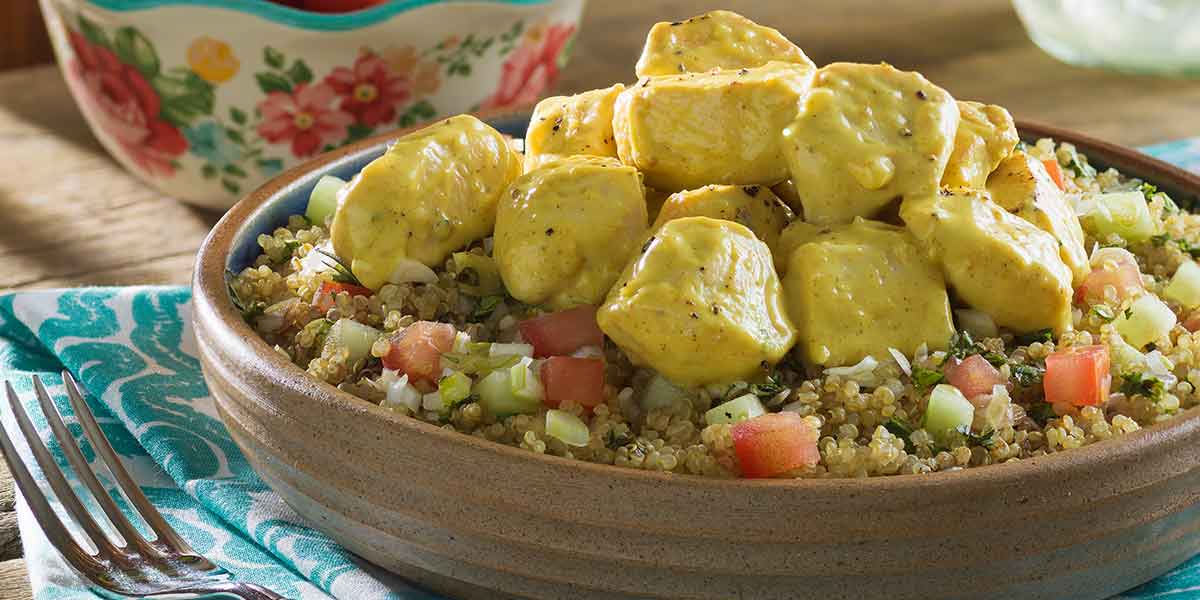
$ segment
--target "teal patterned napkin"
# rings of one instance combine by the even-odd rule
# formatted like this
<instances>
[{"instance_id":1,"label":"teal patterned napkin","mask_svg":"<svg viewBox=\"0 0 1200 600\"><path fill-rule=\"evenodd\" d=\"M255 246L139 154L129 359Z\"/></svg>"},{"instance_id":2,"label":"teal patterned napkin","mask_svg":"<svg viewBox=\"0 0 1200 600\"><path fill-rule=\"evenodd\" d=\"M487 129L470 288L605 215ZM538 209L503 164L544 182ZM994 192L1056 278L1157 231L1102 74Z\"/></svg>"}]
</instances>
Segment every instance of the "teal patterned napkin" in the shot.
<instances>
[{"instance_id":1,"label":"teal patterned napkin","mask_svg":"<svg viewBox=\"0 0 1200 600\"><path fill-rule=\"evenodd\" d=\"M256 476L221 424L201 375L189 321L190 291L180 286L31 291L0 296L0 378L14 382L44 440L50 438L48 426L34 402L29 376L39 374L47 384L72 433L80 434L61 386L60 370L67 369L83 384L102 427L152 502L194 548L241 579L265 585L291 598L428 599L438 598L361 562L322 534L306 527L289 507ZM50 546L23 504L19 504L19 522L32 584L37 598L95 598ZM1170 573L1121 596L1128 599L1171 599L1200 598L1200 560L1198 556ZM1157 145L1146 151L1200 172L1200 139ZM4 402L2 423L11 432L17 431ZM50 444L60 464L67 465L56 445Z\"/></svg>"}]
</instances>

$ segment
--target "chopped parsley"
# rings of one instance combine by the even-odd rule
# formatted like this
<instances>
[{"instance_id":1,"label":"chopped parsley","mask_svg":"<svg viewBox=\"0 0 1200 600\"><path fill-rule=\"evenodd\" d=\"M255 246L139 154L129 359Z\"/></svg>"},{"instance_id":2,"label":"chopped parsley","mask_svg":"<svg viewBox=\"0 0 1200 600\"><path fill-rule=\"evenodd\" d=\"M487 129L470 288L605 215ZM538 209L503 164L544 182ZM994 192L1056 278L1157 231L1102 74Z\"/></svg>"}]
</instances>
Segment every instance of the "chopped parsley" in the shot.
<instances>
[{"instance_id":1,"label":"chopped parsley","mask_svg":"<svg viewBox=\"0 0 1200 600\"><path fill-rule=\"evenodd\" d=\"M605 446L611 450L615 450L630 443L632 440L627 434L619 433L611 428L605 436Z\"/></svg>"},{"instance_id":2,"label":"chopped parsley","mask_svg":"<svg viewBox=\"0 0 1200 600\"><path fill-rule=\"evenodd\" d=\"M1188 241L1188 240L1173 238L1166 234L1161 234L1150 237L1152 243L1158 246L1164 246L1168 244L1174 244L1183 252L1189 255L1193 258L1200 258L1200 245L1195 245Z\"/></svg>"},{"instance_id":3,"label":"chopped parsley","mask_svg":"<svg viewBox=\"0 0 1200 600\"><path fill-rule=\"evenodd\" d=\"M1137 372L1129 372L1121 375L1122 381L1119 390L1127 396L1140 395L1155 400L1161 397L1165 390L1165 386L1162 380L1152 376L1148 376Z\"/></svg>"},{"instance_id":4,"label":"chopped parsley","mask_svg":"<svg viewBox=\"0 0 1200 600\"><path fill-rule=\"evenodd\" d=\"M225 275L225 281L227 289L231 302L240 313L243 319L248 322L252 321L256 317L261 315L266 307L266 303L262 301L255 301L247 302L240 297L233 284L233 280L235 276L232 271L226 270Z\"/></svg>"},{"instance_id":5,"label":"chopped parsley","mask_svg":"<svg viewBox=\"0 0 1200 600\"><path fill-rule=\"evenodd\" d=\"M981 446L990 449L996 444L995 433L995 429L989 429L980 434L976 435L971 432L969 426L960 426L958 430L963 436L968 446Z\"/></svg>"},{"instance_id":6,"label":"chopped parsley","mask_svg":"<svg viewBox=\"0 0 1200 600\"><path fill-rule=\"evenodd\" d=\"M471 315L471 321L476 322L486 320L504 300L504 296L500 295L492 295L490 296L485 296L479 300L480 301Z\"/></svg>"},{"instance_id":7,"label":"chopped parsley","mask_svg":"<svg viewBox=\"0 0 1200 600\"><path fill-rule=\"evenodd\" d=\"M1092 307L1091 313L1105 322L1111 322L1116 319L1116 315L1111 307L1103 304L1097 304Z\"/></svg>"},{"instance_id":8,"label":"chopped parsley","mask_svg":"<svg viewBox=\"0 0 1200 600\"><path fill-rule=\"evenodd\" d=\"M1045 426L1048 421L1058 417L1051 404L1044 402L1033 403L1026 411L1026 414L1041 426Z\"/></svg>"},{"instance_id":9,"label":"chopped parsley","mask_svg":"<svg viewBox=\"0 0 1200 600\"><path fill-rule=\"evenodd\" d=\"M1152 184L1143 182L1138 189L1144 196L1147 202L1151 201L1154 195L1158 194L1158 190L1156 186Z\"/></svg>"},{"instance_id":10,"label":"chopped parsley","mask_svg":"<svg viewBox=\"0 0 1200 600\"><path fill-rule=\"evenodd\" d=\"M962 359L974 354L980 354L987 351L980 343L976 342L969 332L965 330L952 335L949 344L948 356L954 358Z\"/></svg>"},{"instance_id":11,"label":"chopped parsley","mask_svg":"<svg viewBox=\"0 0 1200 600\"><path fill-rule=\"evenodd\" d=\"M353 273L349 265L344 260L333 254L319 248L314 248L315 251L334 261L325 263L334 270L333 281L337 282L365 287L357 277Z\"/></svg>"},{"instance_id":12,"label":"chopped parsley","mask_svg":"<svg viewBox=\"0 0 1200 600\"><path fill-rule=\"evenodd\" d=\"M931 388L945 380L945 375L941 372L936 370L919 367L913 367L912 378L913 383L917 388L922 390Z\"/></svg>"},{"instance_id":13,"label":"chopped parsley","mask_svg":"<svg viewBox=\"0 0 1200 600\"><path fill-rule=\"evenodd\" d=\"M768 375L765 382L750 384L749 391L761 400L768 400L776 396L787 389L780 381L776 375Z\"/></svg>"},{"instance_id":14,"label":"chopped parsley","mask_svg":"<svg viewBox=\"0 0 1200 600\"><path fill-rule=\"evenodd\" d=\"M884 424L885 429L898 438L904 440L906 452L911 453L915 451L915 447L910 438L911 434L914 430L911 424L899 417L893 417Z\"/></svg>"},{"instance_id":15,"label":"chopped parsley","mask_svg":"<svg viewBox=\"0 0 1200 600\"><path fill-rule=\"evenodd\" d=\"M1031 387L1041 383L1044 376L1044 369L1036 365L1026 364L1011 364L1010 369L1011 375L1020 387Z\"/></svg>"}]
</instances>

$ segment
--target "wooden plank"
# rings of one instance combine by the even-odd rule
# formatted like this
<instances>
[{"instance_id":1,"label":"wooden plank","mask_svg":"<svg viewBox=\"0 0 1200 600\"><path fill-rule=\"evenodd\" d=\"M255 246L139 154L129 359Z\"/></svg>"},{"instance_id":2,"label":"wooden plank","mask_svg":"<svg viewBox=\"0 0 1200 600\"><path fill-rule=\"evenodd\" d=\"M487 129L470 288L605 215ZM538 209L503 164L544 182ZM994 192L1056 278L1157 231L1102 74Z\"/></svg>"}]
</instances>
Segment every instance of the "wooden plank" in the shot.
<instances>
[{"instance_id":1,"label":"wooden plank","mask_svg":"<svg viewBox=\"0 0 1200 600\"><path fill-rule=\"evenodd\" d=\"M33 596L30 586L24 560L20 559L15 559L0 562L0 597L4 600L31 600Z\"/></svg>"}]
</instances>

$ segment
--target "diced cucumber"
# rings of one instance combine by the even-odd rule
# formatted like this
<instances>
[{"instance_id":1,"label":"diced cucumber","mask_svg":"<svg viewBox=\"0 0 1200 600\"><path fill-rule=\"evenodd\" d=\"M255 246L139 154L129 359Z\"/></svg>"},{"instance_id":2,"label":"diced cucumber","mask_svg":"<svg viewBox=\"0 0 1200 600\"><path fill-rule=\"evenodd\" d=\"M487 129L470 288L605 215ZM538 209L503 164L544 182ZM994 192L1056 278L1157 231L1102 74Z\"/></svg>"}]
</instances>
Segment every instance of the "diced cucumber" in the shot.
<instances>
[{"instance_id":1,"label":"diced cucumber","mask_svg":"<svg viewBox=\"0 0 1200 600\"><path fill-rule=\"evenodd\" d=\"M688 400L688 395L686 391L676 386L660 375L655 375L648 384L642 395L640 403L642 409L648 411L660 408L668 408L674 406L678 402Z\"/></svg>"},{"instance_id":2,"label":"diced cucumber","mask_svg":"<svg viewBox=\"0 0 1200 600\"><path fill-rule=\"evenodd\" d=\"M452 255L454 263L454 271L459 285L459 289L468 294L480 297L504 293L504 286L497 266L493 258L485 255L466 252L457 252Z\"/></svg>"},{"instance_id":3,"label":"diced cucumber","mask_svg":"<svg viewBox=\"0 0 1200 600\"><path fill-rule=\"evenodd\" d=\"M547 410L545 428L547 434L570 446L580 447L588 445L590 437L590 431L587 425L583 420L571 413L556 409Z\"/></svg>"},{"instance_id":4,"label":"diced cucumber","mask_svg":"<svg viewBox=\"0 0 1200 600\"><path fill-rule=\"evenodd\" d=\"M745 394L710 409L704 414L707 424L730 423L735 423L762 415L766 413L766 409L755 394Z\"/></svg>"},{"instance_id":5,"label":"diced cucumber","mask_svg":"<svg viewBox=\"0 0 1200 600\"><path fill-rule=\"evenodd\" d=\"M1148 344L1165 336L1175 325L1177 321L1176 316L1167 305L1152 294L1144 294L1133 301L1129 308L1122 312L1115 321L1116 329L1127 342L1140 350Z\"/></svg>"},{"instance_id":6,"label":"diced cucumber","mask_svg":"<svg viewBox=\"0 0 1200 600\"><path fill-rule=\"evenodd\" d=\"M541 401L532 401L519 398L512 393L509 370L498 370L492 372L477 382L474 389L475 393L480 397L479 401L485 410L498 417L504 417L516 414L536 413L542 405Z\"/></svg>"},{"instance_id":7,"label":"diced cucumber","mask_svg":"<svg viewBox=\"0 0 1200 600\"><path fill-rule=\"evenodd\" d=\"M381 335L381 331L348 318L342 318L335 322L330 328L326 336L325 343L327 347L332 343L334 348L339 345L344 346L349 352L349 362L352 364L367 358L370 354L371 348Z\"/></svg>"},{"instance_id":8,"label":"diced cucumber","mask_svg":"<svg viewBox=\"0 0 1200 600\"><path fill-rule=\"evenodd\" d=\"M1092 197L1085 210L1080 216L1081 222L1085 229L1097 236L1101 236L1114 233L1131 242L1145 241L1155 234L1156 228L1144 195L1137 191L1098 194Z\"/></svg>"},{"instance_id":9,"label":"diced cucumber","mask_svg":"<svg viewBox=\"0 0 1200 600\"><path fill-rule=\"evenodd\" d=\"M1169 283L1163 291L1163 295L1169 299L1177 302L1189 310L1200 306L1200 266L1195 261L1187 260L1179 267Z\"/></svg>"},{"instance_id":10,"label":"diced cucumber","mask_svg":"<svg viewBox=\"0 0 1200 600\"><path fill-rule=\"evenodd\" d=\"M511 393L519 400L534 403L543 402L545 397L544 388L539 379L535 362L532 358L524 357L518 363L510 368L509 378Z\"/></svg>"},{"instance_id":11,"label":"diced cucumber","mask_svg":"<svg viewBox=\"0 0 1200 600\"><path fill-rule=\"evenodd\" d=\"M471 378L464 373L456 371L441 378L438 384L438 391L442 405L442 410L448 410L456 406L464 401L470 396L472 385Z\"/></svg>"},{"instance_id":12,"label":"diced cucumber","mask_svg":"<svg viewBox=\"0 0 1200 600\"><path fill-rule=\"evenodd\" d=\"M529 344L517 343L491 343L489 349L489 356L509 356L532 357L534 350L533 346Z\"/></svg>"},{"instance_id":13,"label":"diced cucumber","mask_svg":"<svg viewBox=\"0 0 1200 600\"><path fill-rule=\"evenodd\" d=\"M954 432L970 427L973 421L975 408L966 398L958 388L947 384L939 384L933 388L924 417L923 428L936 439L944 443Z\"/></svg>"},{"instance_id":14,"label":"diced cucumber","mask_svg":"<svg viewBox=\"0 0 1200 600\"><path fill-rule=\"evenodd\" d=\"M338 193L347 182L332 175L325 175L320 178L312 190L306 210L305 216L312 224L324 226L327 220L333 216L336 210L338 201L337 197Z\"/></svg>"}]
</instances>

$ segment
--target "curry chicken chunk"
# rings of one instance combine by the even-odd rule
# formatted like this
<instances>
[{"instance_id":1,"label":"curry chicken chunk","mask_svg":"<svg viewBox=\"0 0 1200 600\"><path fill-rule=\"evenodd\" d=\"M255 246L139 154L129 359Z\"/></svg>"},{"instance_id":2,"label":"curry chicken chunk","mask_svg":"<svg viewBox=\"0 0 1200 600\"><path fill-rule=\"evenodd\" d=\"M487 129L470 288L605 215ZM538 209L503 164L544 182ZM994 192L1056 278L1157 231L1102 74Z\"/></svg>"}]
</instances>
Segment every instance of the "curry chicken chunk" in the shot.
<instances>
[{"instance_id":1,"label":"curry chicken chunk","mask_svg":"<svg viewBox=\"0 0 1200 600\"><path fill-rule=\"evenodd\" d=\"M1054 236L1058 240L1060 257L1073 273L1073 285L1079 285L1090 271L1089 257L1084 247L1084 236L1078 217L1066 196L1049 175L1042 162L1023 152L1018 152L1003 160L987 180L987 188L995 202L1007 210L1021 217Z\"/></svg>"},{"instance_id":2,"label":"curry chicken chunk","mask_svg":"<svg viewBox=\"0 0 1200 600\"><path fill-rule=\"evenodd\" d=\"M811 93L805 98L797 118L782 130L783 147L795 191L802 204L805 221L820 223L846 223L857 217L872 217L900 198L923 195L937 190L952 150L959 121L959 108L949 93L927 81L920 73L900 71L887 64L834 63L818 70Z\"/></svg>"},{"instance_id":3,"label":"curry chicken chunk","mask_svg":"<svg viewBox=\"0 0 1200 600\"><path fill-rule=\"evenodd\" d=\"M970 187L981 189L985 186L988 177L1004 159L1010 155L1019 140L1014 121L1006 109L998 106L969 101L959 101L960 122L955 137L954 147L942 179L942 185L954 187Z\"/></svg>"},{"instance_id":4,"label":"curry chicken chunk","mask_svg":"<svg viewBox=\"0 0 1200 600\"><path fill-rule=\"evenodd\" d=\"M634 68L638 77L709 71L713 69L733 69L758 67L770 61L790 62L816 68L804 52L775 29L760 25L741 15L730 11L716 10L681 21L656 23L650 30L641 56Z\"/></svg>"},{"instance_id":5,"label":"curry chicken chunk","mask_svg":"<svg viewBox=\"0 0 1200 600\"><path fill-rule=\"evenodd\" d=\"M331 225L331 236L335 253L350 264L352 271L363 284L375 290L390 281L407 280L398 274L412 271L413 261L429 268L443 263L451 252L491 234L495 223L497 199L521 170L521 159L502 134L471 115L458 115L402 137L380 157L368 164L344 189Z\"/></svg>"},{"instance_id":6,"label":"curry chicken chunk","mask_svg":"<svg viewBox=\"0 0 1200 600\"><path fill-rule=\"evenodd\" d=\"M789 318L769 250L748 228L733 222L705 217L689 217L667 221L644 245L640 253L629 264L597 313L598 326L637 364L653 368L675 383L694 386L753 378L783 358L795 341L795 330Z\"/></svg>"},{"instance_id":7,"label":"curry chicken chunk","mask_svg":"<svg viewBox=\"0 0 1200 600\"><path fill-rule=\"evenodd\" d=\"M638 172L609 157L573 156L547 163L518 178L500 201L495 228L494 255L504 284L512 298L558 310L581 304L597 304L602 300L644 237L647 219L644 192Z\"/></svg>"},{"instance_id":8,"label":"curry chicken chunk","mask_svg":"<svg viewBox=\"0 0 1200 600\"><path fill-rule=\"evenodd\" d=\"M790 314L798 332L798 352L810 363L829 366L850 365L890 347L912 356L922 344L931 349L943 349L954 331L945 284L938 265L927 256L908 232L899 227L857 219L852 224L835 226L819 231L810 231L811 237L793 249L787 258L788 267L783 286Z\"/></svg>"},{"instance_id":9,"label":"curry chicken chunk","mask_svg":"<svg viewBox=\"0 0 1200 600\"><path fill-rule=\"evenodd\" d=\"M780 143L779 131L795 118L798 103L809 90L813 69L807 65L772 62L760 67L644 78L620 94L617 100L613 124L618 155L624 163L636 167L645 174L647 186L669 192L698 188L709 184L772 185L787 178L787 166Z\"/></svg>"},{"instance_id":10,"label":"curry chicken chunk","mask_svg":"<svg viewBox=\"0 0 1200 600\"><path fill-rule=\"evenodd\" d=\"M769 189L761 186L710 185L694 190L679 192L668 197L662 206L652 229L657 229L670 220L692 216L703 216L737 222L749 228L775 255L780 233L791 219L791 212Z\"/></svg>"},{"instance_id":11,"label":"curry chicken chunk","mask_svg":"<svg viewBox=\"0 0 1200 600\"><path fill-rule=\"evenodd\" d=\"M540 161L539 157L559 155L588 155L617 157L612 125L615 100L625 87L620 83L607 88L593 90L570 96L557 96L545 98L535 106L525 138L525 152L529 167Z\"/></svg>"},{"instance_id":12,"label":"curry chicken chunk","mask_svg":"<svg viewBox=\"0 0 1200 600\"><path fill-rule=\"evenodd\" d=\"M1027 221L1010 213L990 199L986 191L961 189L949 190L906 201L901 208L901 216L912 233L937 259L949 284L960 299L968 305L991 316L996 324L1021 333L1050 328L1059 334L1071 328L1072 272L1060 257L1058 240Z\"/></svg>"}]
</instances>

